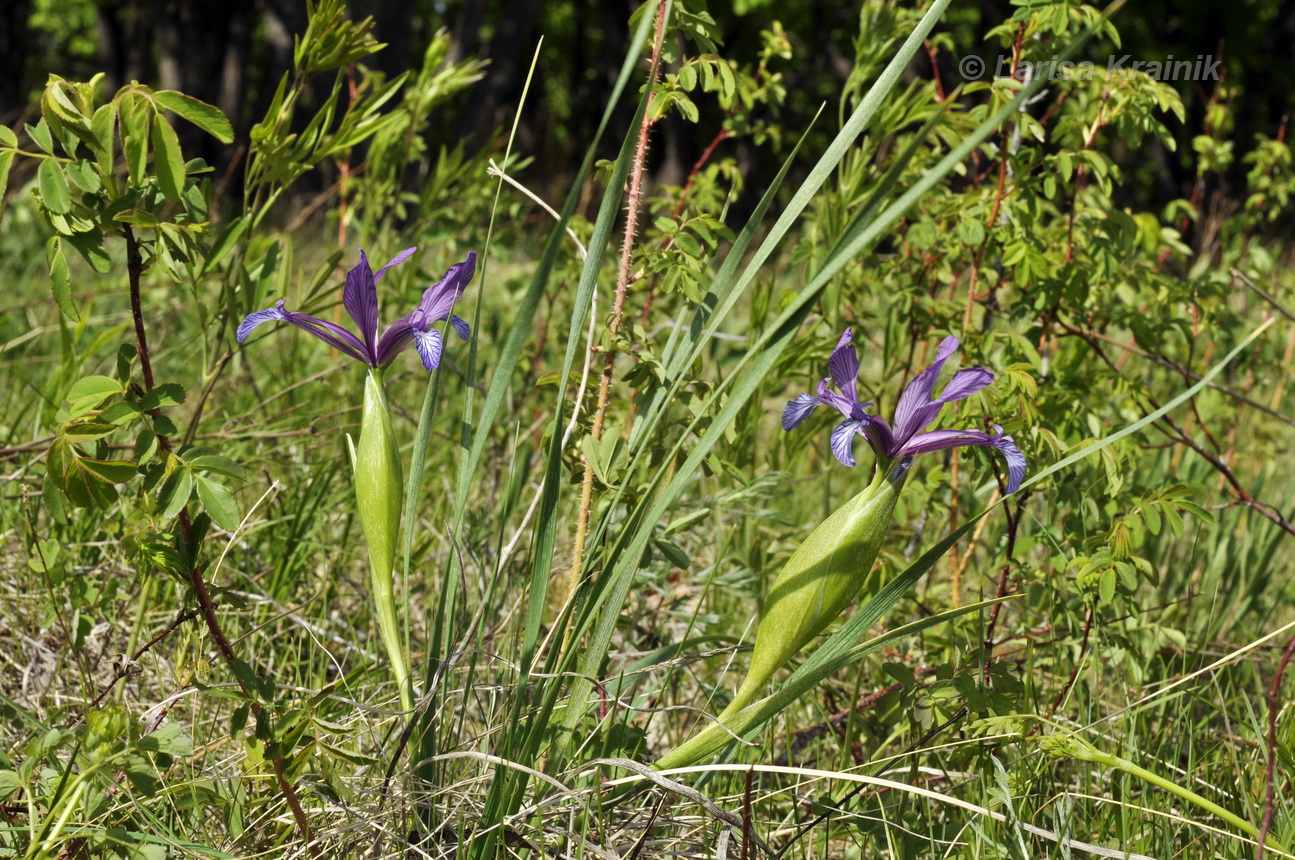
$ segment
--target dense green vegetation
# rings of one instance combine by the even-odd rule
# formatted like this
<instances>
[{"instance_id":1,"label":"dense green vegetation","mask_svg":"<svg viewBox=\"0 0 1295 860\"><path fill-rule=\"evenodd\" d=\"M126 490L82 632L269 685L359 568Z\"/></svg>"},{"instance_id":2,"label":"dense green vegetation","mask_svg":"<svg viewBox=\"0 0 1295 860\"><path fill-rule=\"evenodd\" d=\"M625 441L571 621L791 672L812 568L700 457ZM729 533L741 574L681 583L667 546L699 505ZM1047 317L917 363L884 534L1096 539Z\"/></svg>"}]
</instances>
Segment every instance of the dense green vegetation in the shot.
<instances>
[{"instance_id":1,"label":"dense green vegetation","mask_svg":"<svg viewBox=\"0 0 1295 860\"><path fill-rule=\"evenodd\" d=\"M94 20L34 3L31 32L63 33L65 62L0 135L0 270L12 285L0 323L0 534L0 857L334 856L529 857L1276 857L1295 845L1295 627L1289 451L1295 403L1287 389L1295 348L1289 205L1295 182L1275 70L1239 51L1222 80L1167 80L1104 58L1211 54L1190 25L1162 36L1149 18L1067 2L1022 3L1008 10L874 0L828 21L806 4L651 2L596 29L556 3L523 10L555 35L540 47L490 13L470 38L419 23L396 35L339 0L310 4L280 69L266 35L251 95L223 105L194 72L127 79L83 38ZM968 367L994 374L931 416L931 428L1010 436L1028 464L1019 490L1001 444L905 453L877 443L875 417L904 413L901 392L946 357L937 392ZM362 248L374 268L417 246L378 280L379 332L429 297L454 297L411 324L408 348L388 363L360 341L306 337L364 316L342 290ZM788 431L778 419L793 397L851 387L832 354L847 327L858 351L857 400L872 403L844 466L831 403ZM899 478L880 520L832 532L878 468ZM794 641L771 683L740 693L757 635ZM779 605L784 572L833 577L829 600ZM1063 57L1093 61L1084 74L1045 79L1022 72ZM239 323L279 302L324 322L277 316L240 333ZM1279 4L1252 4L1249 21L1284 22ZM968 73L970 55L1005 75ZM473 55L501 38L510 56Z\"/></svg>"}]
</instances>

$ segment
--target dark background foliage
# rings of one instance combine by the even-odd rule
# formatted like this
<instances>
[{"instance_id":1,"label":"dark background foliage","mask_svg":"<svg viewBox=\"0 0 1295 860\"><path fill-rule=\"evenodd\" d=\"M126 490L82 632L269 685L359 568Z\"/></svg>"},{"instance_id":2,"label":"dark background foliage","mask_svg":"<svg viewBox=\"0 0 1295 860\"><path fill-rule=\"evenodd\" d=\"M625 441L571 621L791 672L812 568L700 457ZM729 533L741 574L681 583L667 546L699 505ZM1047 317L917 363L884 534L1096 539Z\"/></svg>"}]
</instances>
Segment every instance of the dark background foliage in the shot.
<instances>
[{"instance_id":1,"label":"dark background foliage","mask_svg":"<svg viewBox=\"0 0 1295 860\"><path fill-rule=\"evenodd\" d=\"M301 0L69 0L6 0L0 6L0 121L11 124L31 108L49 71L75 78L105 69L109 92L132 80L190 93L223 109L242 140L266 106L292 58L293 34L304 30L307 9ZM387 45L372 66L390 76L415 66L433 34L445 28L453 35L452 60L478 56L489 61L486 76L433 123L428 153L461 143L471 152L493 145L499 128L506 128L523 87L530 58L541 35L545 45L537 96L522 117L521 149L554 168L545 172L560 187L594 127L624 51L634 0L457 0L358 0L351 9L355 17L374 16L376 36ZM1180 86L1188 121L1173 130L1179 146L1171 153L1158 142L1126 191L1143 208L1192 195L1191 138L1204 132L1209 101L1229 98L1237 148L1228 181L1243 173L1241 158L1257 135L1281 136L1295 95L1295 3L1275 0L1235 3L1137 1L1123 9L1117 22L1125 39L1116 54L1149 61L1210 55L1223 57L1222 84L1206 81ZM780 20L791 38L795 55L783 73L789 94L782 121L787 129L803 129L821 103L833 108L854 64L858 14L851 5L811 0L717 0L707 6L721 28L730 59L742 62L741 52L759 50L759 31ZM954 48L935 52L941 78L950 86L958 82L957 59L972 52L991 59L1003 51L980 40L985 30L1013 12L1011 4L976 0L958 4L944 22ZM703 117L699 127L672 121L662 129L652 156L653 177L657 182L679 183L710 140L720 119ZM750 182L759 187L777 167L770 154L739 138L730 142ZM199 154L227 162L230 156L196 134L191 139ZM1104 64L1114 47L1094 42L1088 56ZM928 74L930 58L919 59L914 75Z\"/></svg>"}]
</instances>

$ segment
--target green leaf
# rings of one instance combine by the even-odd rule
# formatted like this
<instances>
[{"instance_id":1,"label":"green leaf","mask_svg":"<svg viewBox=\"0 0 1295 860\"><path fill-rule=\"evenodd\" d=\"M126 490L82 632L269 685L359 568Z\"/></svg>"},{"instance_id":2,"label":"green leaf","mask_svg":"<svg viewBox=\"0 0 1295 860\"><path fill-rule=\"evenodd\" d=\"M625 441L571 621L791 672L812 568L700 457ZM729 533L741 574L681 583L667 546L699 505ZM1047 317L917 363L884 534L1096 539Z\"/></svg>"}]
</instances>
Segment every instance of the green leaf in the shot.
<instances>
[{"instance_id":1,"label":"green leaf","mask_svg":"<svg viewBox=\"0 0 1295 860\"><path fill-rule=\"evenodd\" d=\"M234 136L232 126L223 113L216 107L185 94L176 91L162 90L154 93L155 100L187 121L207 132L223 143L232 143Z\"/></svg>"},{"instance_id":2,"label":"green leaf","mask_svg":"<svg viewBox=\"0 0 1295 860\"><path fill-rule=\"evenodd\" d=\"M138 473L135 465L129 461L117 460L102 460L80 457L76 459L79 467L86 470L101 479L113 484L124 483L135 477Z\"/></svg>"},{"instance_id":3,"label":"green leaf","mask_svg":"<svg viewBox=\"0 0 1295 860\"><path fill-rule=\"evenodd\" d=\"M67 214L71 209L71 195L67 179L60 164L53 159L43 159L37 171L38 185L43 203L50 211L61 214Z\"/></svg>"},{"instance_id":4,"label":"green leaf","mask_svg":"<svg viewBox=\"0 0 1295 860\"><path fill-rule=\"evenodd\" d=\"M0 207L2 207L3 201L7 187L11 167L15 157L15 153L11 151L0 152ZM0 215L4 210L0 208Z\"/></svg>"},{"instance_id":5,"label":"green leaf","mask_svg":"<svg viewBox=\"0 0 1295 860\"><path fill-rule=\"evenodd\" d=\"M665 540L658 539L654 541L656 547L669 562L676 567L682 570L687 570L691 565L690 559L686 552L680 547L672 542Z\"/></svg>"},{"instance_id":6,"label":"green leaf","mask_svg":"<svg viewBox=\"0 0 1295 860\"><path fill-rule=\"evenodd\" d=\"M112 482L99 476L96 472L83 466L83 458L73 455L70 460L62 477L62 488L74 506L86 508L92 507L107 508L118 496Z\"/></svg>"},{"instance_id":7,"label":"green leaf","mask_svg":"<svg viewBox=\"0 0 1295 860\"><path fill-rule=\"evenodd\" d=\"M0 800L4 800L18 790L22 784L16 772L11 770L0 770Z\"/></svg>"},{"instance_id":8,"label":"green leaf","mask_svg":"<svg viewBox=\"0 0 1295 860\"><path fill-rule=\"evenodd\" d=\"M112 260L104 248L102 231L96 228L88 232L75 233L63 237L69 245L73 246L95 271L104 274L108 273L112 266Z\"/></svg>"},{"instance_id":9,"label":"green leaf","mask_svg":"<svg viewBox=\"0 0 1295 860\"><path fill-rule=\"evenodd\" d=\"M165 518L172 518L178 515L188 502L193 489L194 479L192 474L187 468L180 466L167 477L161 488L158 499L161 515Z\"/></svg>"},{"instance_id":10,"label":"green leaf","mask_svg":"<svg viewBox=\"0 0 1295 860\"><path fill-rule=\"evenodd\" d=\"M1117 581L1117 574L1114 567L1108 567L1101 575L1099 581L1099 599L1102 604L1108 604L1113 600Z\"/></svg>"},{"instance_id":11,"label":"green leaf","mask_svg":"<svg viewBox=\"0 0 1295 860\"><path fill-rule=\"evenodd\" d=\"M217 473L241 481L244 477L243 469L235 462L218 454L205 451L198 453L201 449L197 449L188 453L185 458L191 469L198 471L205 471Z\"/></svg>"},{"instance_id":12,"label":"green leaf","mask_svg":"<svg viewBox=\"0 0 1295 860\"><path fill-rule=\"evenodd\" d=\"M177 757L192 756L195 751L191 741L183 732L181 724L177 722L170 722L150 734L140 738L137 745L140 750L163 753Z\"/></svg>"},{"instance_id":13,"label":"green leaf","mask_svg":"<svg viewBox=\"0 0 1295 860\"><path fill-rule=\"evenodd\" d=\"M152 213L140 208L130 208L116 213L113 217L114 221L147 228L156 228L162 222Z\"/></svg>"},{"instance_id":14,"label":"green leaf","mask_svg":"<svg viewBox=\"0 0 1295 860\"><path fill-rule=\"evenodd\" d=\"M53 296L58 306L65 316L74 321L79 321L79 314L73 302L68 265L62 249L62 244L60 236L52 236L47 243L47 259Z\"/></svg>"},{"instance_id":15,"label":"green leaf","mask_svg":"<svg viewBox=\"0 0 1295 860\"><path fill-rule=\"evenodd\" d=\"M179 201L183 193L185 177L183 157L177 135L173 129L160 113L153 116L152 143L155 155L155 167L158 183L164 195L170 200Z\"/></svg>"},{"instance_id":16,"label":"green leaf","mask_svg":"<svg viewBox=\"0 0 1295 860\"><path fill-rule=\"evenodd\" d=\"M204 507L216 524L227 531L235 531L241 523L242 517L238 505L231 492L223 485L203 477L197 477L198 496Z\"/></svg>"},{"instance_id":17,"label":"green leaf","mask_svg":"<svg viewBox=\"0 0 1295 860\"><path fill-rule=\"evenodd\" d=\"M75 406L82 400L93 400L93 405L97 405L108 397L123 392L123 387L118 381L110 377L98 375L91 375L78 380L69 389L66 399Z\"/></svg>"},{"instance_id":18,"label":"green leaf","mask_svg":"<svg viewBox=\"0 0 1295 860\"><path fill-rule=\"evenodd\" d=\"M91 123L91 131L95 142L93 146L96 152L100 173L105 176L111 175L113 168L113 136L116 123L117 111L115 104L110 103L102 106L95 111Z\"/></svg>"},{"instance_id":19,"label":"green leaf","mask_svg":"<svg viewBox=\"0 0 1295 860\"><path fill-rule=\"evenodd\" d=\"M186 398L185 388L176 383L165 383L155 387L146 393L141 401L141 408L150 411L160 408L176 406L184 402Z\"/></svg>"},{"instance_id":20,"label":"green leaf","mask_svg":"<svg viewBox=\"0 0 1295 860\"><path fill-rule=\"evenodd\" d=\"M113 424L101 421L89 421L85 422L76 422L69 425L61 435L62 439L74 445L97 440L106 437L117 429ZM129 405L120 403L115 406Z\"/></svg>"},{"instance_id":21,"label":"green leaf","mask_svg":"<svg viewBox=\"0 0 1295 860\"><path fill-rule=\"evenodd\" d=\"M53 155L53 138L49 128L43 118L34 125L25 125L25 130L32 141L43 151L48 154Z\"/></svg>"}]
</instances>

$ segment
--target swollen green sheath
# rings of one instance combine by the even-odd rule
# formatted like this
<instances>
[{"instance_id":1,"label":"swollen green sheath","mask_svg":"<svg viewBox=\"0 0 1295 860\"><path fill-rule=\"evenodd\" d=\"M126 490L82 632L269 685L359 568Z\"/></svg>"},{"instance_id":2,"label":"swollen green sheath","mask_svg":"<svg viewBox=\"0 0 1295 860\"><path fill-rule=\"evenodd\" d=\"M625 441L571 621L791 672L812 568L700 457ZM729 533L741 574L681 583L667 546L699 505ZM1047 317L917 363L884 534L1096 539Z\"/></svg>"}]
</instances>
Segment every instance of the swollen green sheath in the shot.
<instances>
[{"instance_id":1,"label":"swollen green sheath","mask_svg":"<svg viewBox=\"0 0 1295 860\"><path fill-rule=\"evenodd\" d=\"M712 725L662 757L653 766L658 769L690 765L705 759L748 728L742 712L759 698L766 684L787 661L824 630L863 591L872 589L874 577L872 567L888 527L912 460L908 456L884 470L879 467L870 485L827 518L808 537L787 562L771 588L763 618L759 623L750 670L732 702Z\"/></svg>"},{"instance_id":2,"label":"swollen green sheath","mask_svg":"<svg viewBox=\"0 0 1295 860\"><path fill-rule=\"evenodd\" d=\"M360 434L355 450L355 484L357 509L369 552L371 584L381 633L398 684L403 709L413 708L412 692L395 602L393 576L399 533L403 492L403 475L399 453L378 371L371 371L366 378Z\"/></svg>"},{"instance_id":3,"label":"swollen green sheath","mask_svg":"<svg viewBox=\"0 0 1295 860\"><path fill-rule=\"evenodd\" d=\"M911 461L907 457L884 471L880 467L870 485L821 523L791 556L770 589L764 615L757 629L754 651L748 674L730 706L721 715L721 719L741 710L757 698L767 682L785 663L837 618L872 579L872 567L883 540Z\"/></svg>"}]
</instances>

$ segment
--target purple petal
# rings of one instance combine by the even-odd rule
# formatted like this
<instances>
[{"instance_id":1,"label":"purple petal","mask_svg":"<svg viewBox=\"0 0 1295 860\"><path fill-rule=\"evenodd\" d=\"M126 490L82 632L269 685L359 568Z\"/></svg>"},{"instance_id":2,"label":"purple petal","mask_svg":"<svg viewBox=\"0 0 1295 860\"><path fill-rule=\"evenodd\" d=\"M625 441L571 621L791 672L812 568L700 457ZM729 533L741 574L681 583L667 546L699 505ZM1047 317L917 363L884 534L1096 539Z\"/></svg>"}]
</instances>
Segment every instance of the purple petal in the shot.
<instances>
[{"instance_id":1,"label":"purple petal","mask_svg":"<svg viewBox=\"0 0 1295 860\"><path fill-rule=\"evenodd\" d=\"M858 420L863 416L856 414L860 405L857 400L834 391L829 387L830 379L825 377L818 384L816 389L818 398L820 402L835 409L847 419Z\"/></svg>"},{"instance_id":2,"label":"purple petal","mask_svg":"<svg viewBox=\"0 0 1295 860\"><path fill-rule=\"evenodd\" d=\"M367 364L371 364L365 346L353 333L334 323L301 312L287 312L286 321L317 338L350 357Z\"/></svg>"},{"instance_id":3,"label":"purple petal","mask_svg":"<svg viewBox=\"0 0 1295 860\"><path fill-rule=\"evenodd\" d=\"M254 328L265 322L272 320L284 321L308 333L348 356L362 362L368 363L364 346L351 332L331 322L303 313L284 310L284 301L279 300L275 307L248 315L238 328L236 337L242 343Z\"/></svg>"},{"instance_id":4,"label":"purple petal","mask_svg":"<svg viewBox=\"0 0 1295 860\"><path fill-rule=\"evenodd\" d=\"M973 367L957 371L946 386L938 399L939 403L943 404L961 400L978 392L993 382L995 377L993 373L983 368Z\"/></svg>"},{"instance_id":5,"label":"purple petal","mask_svg":"<svg viewBox=\"0 0 1295 860\"><path fill-rule=\"evenodd\" d=\"M789 431L804 421L823 401L818 398L806 393L788 402L782 413L781 423L784 430Z\"/></svg>"},{"instance_id":6,"label":"purple petal","mask_svg":"<svg viewBox=\"0 0 1295 860\"><path fill-rule=\"evenodd\" d=\"M386 367L414 341L416 330L411 323L411 319L416 311L391 324L383 333L376 347L377 366Z\"/></svg>"},{"instance_id":7,"label":"purple petal","mask_svg":"<svg viewBox=\"0 0 1295 860\"><path fill-rule=\"evenodd\" d=\"M958 338L950 336L945 338L938 347L934 363L916 376L903 391L896 407L894 427L895 436L901 445L931 423L939 412L939 405L931 409L934 389L946 361L956 351L959 344Z\"/></svg>"},{"instance_id":8,"label":"purple petal","mask_svg":"<svg viewBox=\"0 0 1295 860\"><path fill-rule=\"evenodd\" d=\"M967 430L939 430L918 434L901 447L897 453L905 455L927 453L934 451L966 446L989 446L994 444L995 437L982 431L969 429Z\"/></svg>"},{"instance_id":9,"label":"purple petal","mask_svg":"<svg viewBox=\"0 0 1295 860\"><path fill-rule=\"evenodd\" d=\"M347 273L343 296L343 305L359 330L365 353L370 364L377 364L375 345L377 339L378 309L376 290L376 282L364 252L361 249L359 263Z\"/></svg>"},{"instance_id":10,"label":"purple petal","mask_svg":"<svg viewBox=\"0 0 1295 860\"><path fill-rule=\"evenodd\" d=\"M405 261L416 252L417 248L416 246L404 250L395 256L380 269L374 276L375 283L389 269Z\"/></svg>"},{"instance_id":11,"label":"purple petal","mask_svg":"<svg viewBox=\"0 0 1295 860\"><path fill-rule=\"evenodd\" d=\"M998 435L992 443L1004 456L1007 462L1009 476L1007 493L1012 494L1018 489L1026 473L1027 467L1025 456L1014 443L1012 437L1005 435ZM996 426L995 430L1001 434L1001 428Z\"/></svg>"},{"instance_id":12,"label":"purple petal","mask_svg":"<svg viewBox=\"0 0 1295 860\"><path fill-rule=\"evenodd\" d=\"M425 290L416 312L422 314L421 318L413 321L416 327L447 318L475 273L476 253L470 251L465 261L453 265L440 280Z\"/></svg>"},{"instance_id":13,"label":"purple petal","mask_svg":"<svg viewBox=\"0 0 1295 860\"><path fill-rule=\"evenodd\" d=\"M976 430L942 430L919 434L901 448L900 453L908 455L966 446L994 447L1004 454L1008 466L1008 494L1015 492L1019 487L1026 473L1026 461L1024 455L1015 445L1011 436L1002 435L1002 428L994 425L995 435Z\"/></svg>"},{"instance_id":14,"label":"purple petal","mask_svg":"<svg viewBox=\"0 0 1295 860\"><path fill-rule=\"evenodd\" d=\"M239 343L244 342L251 332L258 326L271 320L287 321L287 315L283 308L283 301L278 301L275 307L251 313L239 324L236 334L236 338Z\"/></svg>"},{"instance_id":15,"label":"purple petal","mask_svg":"<svg viewBox=\"0 0 1295 860\"><path fill-rule=\"evenodd\" d=\"M441 333L433 328L426 331L416 331L413 335L414 343L425 368L429 371L436 369L440 362L443 343Z\"/></svg>"},{"instance_id":16,"label":"purple petal","mask_svg":"<svg viewBox=\"0 0 1295 860\"><path fill-rule=\"evenodd\" d=\"M829 359L829 369L831 378L846 398L852 402L857 402L857 378L859 371L859 363L856 350L852 343L852 329L847 328L844 332Z\"/></svg>"},{"instance_id":17,"label":"purple petal","mask_svg":"<svg viewBox=\"0 0 1295 860\"><path fill-rule=\"evenodd\" d=\"M847 420L838 425L831 434L831 447L833 453L841 463L852 468L856 464L853 452L853 440L863 422L852 420Z\"/></svg>"},{"instance_id":18,"label":"purple petal","mask_svg":"<svg viewBox=\"0 0 1295 860\"><path fill-rule=\"evenodd\" d=\"M893 459L896 455L896 441L889 424L879 416L868 416L863 428L863 434L879 459Z\"/></svg>"},{"instance_id":19,"label":"purple petal","mask_svg":"<svg viewBox=\"0 0 1295 860\"><path fill-rule=\"evenodd\" d=\"M452 315L450 319L450 323L462 340L466 341L470 338L471 330L467 321L456 315Z\"/></svg>"}]
</instances>

